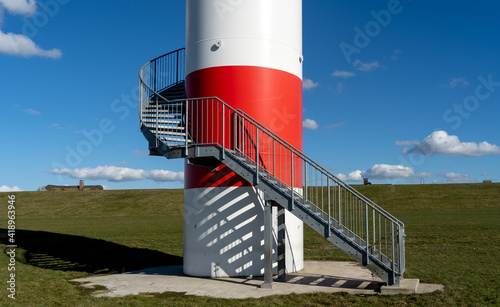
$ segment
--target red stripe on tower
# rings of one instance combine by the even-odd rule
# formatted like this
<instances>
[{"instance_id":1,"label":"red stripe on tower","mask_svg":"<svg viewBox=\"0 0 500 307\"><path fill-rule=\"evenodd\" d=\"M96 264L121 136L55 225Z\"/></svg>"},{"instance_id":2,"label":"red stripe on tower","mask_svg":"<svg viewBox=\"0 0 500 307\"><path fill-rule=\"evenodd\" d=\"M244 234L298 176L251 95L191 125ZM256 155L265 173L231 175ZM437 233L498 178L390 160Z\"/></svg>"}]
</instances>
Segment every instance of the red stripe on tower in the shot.
<instances>
[{"instance_id":1,"label":"red stripe on tower","mask_svg":"<svg viewBox=\"0 0 500 307\"><path fill-rule=\"evenodd\" d=\"M187 0L186 73L186 94L188 98L217 97L236 109L240 109L296 148L302 151L302 0L214 0ZM262 198L258 189L223 165L211 171L207 168L185 164L185 220L184 243L184 269L186 274L200 276L227 276L260 275L263 267L261 257L262 208ZM291 256L288 272L302 269L302 223L291 215L287 219L291 244L288 248ZM193 105L193 113L209 122L211 116L206 109ZM264 160L270 149L263 146L261 150ZM300 188L301 178L295 178L294 186ZM286 183L290 181L285 171L281 177ZM201 132L196 141L204 142ZM298 225L298 230L291 230L290 225ZM198 122L190 122L195 131ZM231 220L237 220L239 224L231 224ZM235 144L225 144L229 148Z\"/></svg>"}]
</instances>

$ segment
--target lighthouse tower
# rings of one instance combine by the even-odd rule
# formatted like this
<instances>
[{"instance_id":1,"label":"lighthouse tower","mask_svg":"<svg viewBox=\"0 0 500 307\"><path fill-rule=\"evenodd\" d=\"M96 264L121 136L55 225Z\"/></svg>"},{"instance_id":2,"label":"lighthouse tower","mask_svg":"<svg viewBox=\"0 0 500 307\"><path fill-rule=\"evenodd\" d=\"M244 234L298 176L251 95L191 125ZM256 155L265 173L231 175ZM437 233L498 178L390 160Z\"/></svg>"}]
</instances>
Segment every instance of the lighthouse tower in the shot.
<instances>
[{"instance_id":1,"label":"lighthouse tower","mask_svg":"<svg viewBox=\"0 0 500 307\"><path fill-rule=\"evenodd\" d=\"M186 31L186 98L217 97L235 109L241 110L271 130L281 138L302 152L302 0L237 0L229 1L187 0ZM185 168L184 218L184 273L188 275L212 277L264 275L264 196L258 186L245 180L223 164L207 167L190 164L186 159ZM290 213L285 212L286 241L286 272L294 272L303 269L303 223ZM293 178L291 184L296 191L301 191L301 178ZM272 149L262 144L260 154L265 158ZM200 105L195 111L199 114L207 111ZM284 172L282 181L291 181ZM204 114L201 118L210 118L210 114ZM279 168L279 163L272 167Z\"/></svg>"}]
</instances>

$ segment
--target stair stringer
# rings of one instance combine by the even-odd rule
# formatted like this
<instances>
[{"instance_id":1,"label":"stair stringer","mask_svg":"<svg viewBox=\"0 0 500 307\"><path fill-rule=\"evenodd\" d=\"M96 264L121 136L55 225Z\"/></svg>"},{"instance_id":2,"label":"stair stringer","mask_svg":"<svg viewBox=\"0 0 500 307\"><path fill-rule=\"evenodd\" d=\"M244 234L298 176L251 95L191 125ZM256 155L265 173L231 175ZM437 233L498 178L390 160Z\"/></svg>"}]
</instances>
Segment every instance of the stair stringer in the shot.
<instances>
[{"instance_id":1,"label":"stair stringer","mask_svg":"<svg viewBox=\"0 0 500 307\"><path fill-rule=\"evenodd\" d=\"M304 199L295 193L293 202L292 203L291 189L278 186L263 173L259 177L257 185L257 175L255 164L240 156L234 151L222 148L216 145L208 145L200 146L192 145L188 150L188 157L203 158L214 157L249 182L254 184L257 188L263 191L265 200L270 200L275 202L280 206L286 209L329 241L347 254L353 259L368 269L374 274L390 285L399 283L400 277L393 273L396 269L391 269L390 265L385 263L366 252L366 247L361 246L355 242L356 238L353 233L346 228L331 221L329 228L328 221L320 217L324 215L319 208L312 204L310 205L306 204ZM169 153L169 155L179 155L179 153ZM357 238L362 243L363 241Z\"/></svg>"}]
</instances>

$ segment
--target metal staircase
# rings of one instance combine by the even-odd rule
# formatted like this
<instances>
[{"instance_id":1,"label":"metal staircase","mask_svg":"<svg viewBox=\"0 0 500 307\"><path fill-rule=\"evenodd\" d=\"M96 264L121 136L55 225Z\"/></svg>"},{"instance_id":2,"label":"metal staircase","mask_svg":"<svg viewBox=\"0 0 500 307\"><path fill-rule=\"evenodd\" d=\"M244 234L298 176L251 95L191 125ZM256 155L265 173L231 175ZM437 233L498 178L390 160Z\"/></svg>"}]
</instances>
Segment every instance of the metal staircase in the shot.
<instances>
[{"instance_id":1,"label":"metal staircase","mask_svg":"<svg viewBox=\"0 0 500 307\"><path fill-rule=\"evenodd\" d=\"M179 49L152 60L140 69L140 108L141 130L147 140L152 155L160 155L170 158L187 158L191 163L208 166L220 162L263 191L266 199L286 209L390 285L398 285L405 271L404 224L360 193L339 179L242 111L234 109L216 97L184 99L184 49Z\"/></svg>"}]
</instances>

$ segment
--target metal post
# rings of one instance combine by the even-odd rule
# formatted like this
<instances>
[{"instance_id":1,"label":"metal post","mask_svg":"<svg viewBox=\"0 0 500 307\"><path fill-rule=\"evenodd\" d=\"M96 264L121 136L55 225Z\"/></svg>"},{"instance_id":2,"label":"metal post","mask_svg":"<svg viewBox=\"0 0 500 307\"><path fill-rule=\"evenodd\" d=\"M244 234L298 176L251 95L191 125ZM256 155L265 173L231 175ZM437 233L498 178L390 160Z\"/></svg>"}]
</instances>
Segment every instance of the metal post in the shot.
<instances>
[{"instance_id":1,"label":"metal post","mask_svg":"<svg viewBox=\"0 0 500 307\"><path fill-rule=\"evenodd\" d=\"M141 68L140 73L139 90L139 107L140 123L142 127L143 117L143 111L142 107L143 95L143 83L142 85L143 77L143 71Z\"/></svg>"},{"instance_id":2,"label":"metal post","mask_svg":"<svg viewBox=\"0 0 500 307\"><path fill-rule=\"evenodd\" d=\"M330 209L330 180L327 176L326 181L327 179L327 189L328 189L327 193L327 197L328 215L328 230L327 234L329 238L331 235L331 221L332 219Z\"/></svg>"},{"instance_id":3,"label":"metal post","mask_svg":"<svg viewBox=\"0 0 500 307\"><path fill-rule=\"evenodd\" d=\"M179 60L179 51L177 51L176 54L176 69L177 67L176 72L176 85L179 81L179 67L180 69Z\"/></svg>"},{"instance_id":4,"label":"metal post","mask_svg":"<svg viewBox=\"0 0 500 307\"><path fill-rule=\"evenodd\" d=\"M339 222L339 226L342 225L342 214L341 210L342 206L341 199L341 187L339 182L338 186L339 190L338 192L339 204L339 216L338 218Z\"/></svg>"},{"instance_id":5,"label":"metal post","mask_svg":"<svg viewBox=\"0 0 500 307\"><path fill-rule=\"evenodd\" d=\"M226 106L222 105L222 160L226 159L225 158L225 111L225 107Z\"/></svg>"},{"instance_id":6,"label":"metal post","mask_svg":"<svg viewBox=\"0 0 500 307\"><path fill-rule=\"evenodd\" d=\"M395 281L395 257L394 230L394 225L392 221L391 222L390 226L391 242L391 251L392 255L391 260L391 272L392 282L388 285L393 285Z\"/></svg>"},{"instance_id":7,"label":"metal post","mask_svg":"<svg viewBox=\"0 0 500 307\"><path fill-rule=\"evenodd\" d=\"M273 157L273 176L276 177L276 162L275 155L276 157L275 148L275 141L273 138L273 151L272 149L273 155L272 153Z\"/></svg>"},{"instance_id":8,"label":"metal post","mask_svg":"<svg viewBox=\"0 0 500 307\"><path fill-rule=\"evenodd\" d=\"M156 77L157 74L156 73L156 65L157 61L155 60L154 59L154 64L153 79L153 89L156 94L157 90Z\"/></svg>"},{"instance_id":9,"label":"metal post","mask_svg":"<svg viewBox=\"0 0 500 307\"><path fill-rule=\"evenodd\" d=\"M303 186L304 192L304 199L307 200L308 200L308 190L307 173L307 163L308 162L304 161L304 188Z\"/></svg>"},{"instance_id":10,"label":"metal post","mask_svg":"<svg viewBox=\"0 0 500 307\"><path fill-rule=\"evenodd\" d=\"M291 150L291 175L290 173L291 180L291 209L294 210L294 178L293 174L294 170L293 156L293 152Z\"/></svg>"},{"instance_id":11,"label":"metal post","mask_svg":"<svg viewBox=\"0 0 500 307\"><path fill-rule=\"evenodd\" d=\"M373 250L376 250L376 225L375 214L375 210L376 209L372 208L372 220L373 242L372 241Z\"/></svg>"},{"instance_id":12,"label":"metal post","mask_svg":"<svg viewBox=\"0 0 500 307\"><path fill-rule=\"evenodd\" d=\"M271 201L266 201L264 209L264 283L260 286L263 288L272 289L274 285L273 281L272 254L273 236L272 233L272 210Z\"/></svg>"},{"instance_id":13,"label":"metal post","mask_svg":"<svg viewBox=\"0 0 500 307\"><path fill-rule=\"evenodd\" d=\"M188 130L189 114L189 110L188 106L189 104L188 100L185 100L185 152L186 158L188 155L188 137L189 135Z\"/></svg>"},{"instance_id":14,"label":"metal post","mask_svg":"<svg viewBox=\"0 0 500 307\"><path fill-rule=\"evenodd\" d=\"M368 203L365 202L365 220L366 226L365 224L366 238L366 264L364 265L368 265L369 263L369 220L368 207Z\"/></svg>"},{"instance_id":15,"label":"metal post","mask_svg":"<svg viewBox=\"0 0 500 307\"><path fill-rule=\"evenodd\" d=\"M237 122L237 113L235 112L233 112L234 120L234 125L232 131L233 129L234 144L234 148L232 148L236 151L238 150L237 141L237 135L238 131Z\"/></svg>"},{"instance_id":16,"label":"metal post","mask_svg":"<svg viewBox=\"0 0 500 307\"><path fill-rule=\"evenodd\" d=\"M398 271L401 278L402 278L404 270L405 270L405 249L404 226L402 226L398 225Z\"/></svg>"},{"instance_id":17,"label":"metal post","mask_svg":"<svg viewBox=\"0 0 500 307\"><path fill-rule=\"evenodd\" d=\"M158 141L158 121L159 111L158 96L155 96L156 100L156 125L155 130L156 142L156 146L157 148L159 144Z\"/></svg>"},{"instance_id":18,"label":"metal post","mask_svg":"<svg viewBox=\"0 0 500 307\"><path fill-rule=\"evenodd\" d=\"M284 281L286 280L286 262L285 255L286 251L285 242L286 242L285 237L286 232L285 215L285 209L279 205L277 214L278 218L278 240L277 244L278 256L278 279Z\"/></svg>"},{"instance_id":19,"label":"metal post","mask_svg":"<svg viewBox=\"0 0 500 307\"><path fill-rule=\"evenodd\" d=\"M256 185L259 184L259 129L260 128L256 127Z\"/></svg>"}]
</instances>

